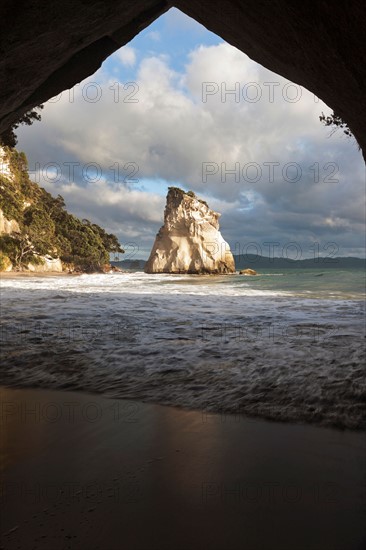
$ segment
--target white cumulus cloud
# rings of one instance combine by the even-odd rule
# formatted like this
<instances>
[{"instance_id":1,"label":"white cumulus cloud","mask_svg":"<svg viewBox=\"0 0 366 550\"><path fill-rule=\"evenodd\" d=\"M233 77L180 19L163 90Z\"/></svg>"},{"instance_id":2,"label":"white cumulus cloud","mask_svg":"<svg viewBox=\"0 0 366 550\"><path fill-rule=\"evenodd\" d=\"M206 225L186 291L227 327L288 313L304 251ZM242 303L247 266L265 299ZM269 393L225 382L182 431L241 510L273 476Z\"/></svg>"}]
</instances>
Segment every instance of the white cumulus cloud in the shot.
<instances>
[{"instance_id":1,"label":"white cumulus cloud","mask_svg":"<svg viewBox=\"0 0 366 550\"><path fill-rule=\"evenodd\" d=\"M69 187L65 181L60 191L76 213L87 217L87 210L100 221L104 221L119 234L132 233L146 245L151 244L162 219L164 198L145 187L142 193L134 184L115 191L115 166L124 173L129 171L128 165L135 166L138 182L158 179L196 191L222 212L221 223L224 236L231 242L275 239L286 242L296 240L302 243L336 241L345 254L363 247L363 233L360 222L363 218L364 172L362 157L355 143L337 134L329 138L329 131L319 123L319 114L330 110L311 93L262 67L234 47L222 42L214 46L199 46L190 53L184 72L176 72L168 56L145 56L138 64L134 47L126 46L118 52L119 59L127 66L135 66L135 83L117 82L118 96L116 96L116 82L103 68L75 89L75 102L65 92L59 101L45 105L41 123L20 131L20 145L28 155L32 165L57 160L61 162L98 163L105 179L87 191L82 180ZM97 83L101 90L88 95L82 92L89 82Z\"/></svg>"},{"instance_id":2,"label":"white cumulus cloud","mask_svg":"<svg viewBox=\"0 0 366 550\"><path fill-rule=\"evenodd\" d=\"M132 67L135 65L136 61L136 52L134 48L128 45L127 45L118 50L117 54L118 58L122 63L124 66L128 67Z\"/></svg>"}]
</instances>

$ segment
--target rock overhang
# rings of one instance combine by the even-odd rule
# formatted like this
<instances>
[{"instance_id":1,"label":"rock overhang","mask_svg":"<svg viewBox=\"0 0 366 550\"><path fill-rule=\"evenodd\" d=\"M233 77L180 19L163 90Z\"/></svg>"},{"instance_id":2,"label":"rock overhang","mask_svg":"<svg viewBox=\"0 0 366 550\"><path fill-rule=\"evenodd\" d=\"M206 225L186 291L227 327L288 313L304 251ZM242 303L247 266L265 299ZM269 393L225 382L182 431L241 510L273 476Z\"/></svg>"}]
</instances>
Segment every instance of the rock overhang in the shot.
<instances>
[{"instance_id":1,"label":"rock overhang","mask_svg":"<svg viewBox=\"0 0 366 550\"><path fill-rule=\"evenodd\" d=\"M0 78L1 82L0 103L0 131L4 130L28 110L74 85L95 72L109 55L125 44L171 7L176 7L267 68L307 88L323 100L347 122L364 153L366 149L366 119L359 115L366 112L366 66L364 62L364 53L366 49L366 4L361 0L339 0L335 3L315 0L310 4L267 0L228 0L224 2L217 0L198 2L191 0L176 0L172 2L153 0L136 0L132 3L126 0L92 0L86 4L83 0L48 1L46 10L43 0L34 0L28 10L10 0L3 0L0 10Z\"/></svg>"}]
</instances>

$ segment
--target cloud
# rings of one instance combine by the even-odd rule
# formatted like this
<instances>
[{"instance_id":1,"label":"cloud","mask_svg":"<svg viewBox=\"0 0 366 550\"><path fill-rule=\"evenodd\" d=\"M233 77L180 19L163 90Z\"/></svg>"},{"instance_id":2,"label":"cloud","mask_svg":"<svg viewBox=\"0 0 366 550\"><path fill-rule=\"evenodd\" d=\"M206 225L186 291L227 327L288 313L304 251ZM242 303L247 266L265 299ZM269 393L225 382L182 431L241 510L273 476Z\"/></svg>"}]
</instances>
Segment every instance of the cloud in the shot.
<instances>
[{"instance_id":1,"label":"cloud","mask_svg":"<svg viewBox=\"0 0 366 550\"><path fill-rule=\"evenodd\" d=\"M161 34L157 31L151 31L147 33L147 37L154 41L155 42L160 42L161 40Z\"/></svg>"},{"instance_id":2,"label":"cloud","mask_svg":"<svg viewBox=\"0 0 366 550\"><path fill-rule=\"evenodd\" d=\"M199 46L189 52L184 72L175 71L167 55L146 55L138 64L133 46L126 46L117 53L124 64L135 65L135 81L127 83L115 80L104 68L75 88L75 100L70 102L70 94L65 91L57 102L48 103L43 111L42 122L20 132L20 145L27 153L33 167L37 160L42 167L51 160L59 162L63 173L62 183L44 182L49 188L61 193L76 214L94 219L117 233L123 241L127 235L140 240L142 247L148 249L161 223L165 198L154 189L149 191L149 181L158 180L196 191L221 213L222 232L232 245L236 242L298 241L311 254L312 243L319 241L323 247L329 242L337 242L343 255L362 250L363 230L364 165L355 143L336 134L329 138L329 131L319 123L320 112L329 112L328 107L311 93L258 65L237 49L225 43L212 46ZM103 176L98 182L88 182L83 170L90 162L99 165ZM77 181L67 181L64 163L79 162Z\"/></svg>"},{"instance_id":3,"label":"cloud","mask_svg":"<svg viewBox=\"0 0 366 550\"><path fill-rule=\"evenodd\" d=\"M127 45L118 50L117 54L118 58L122 63L124 66L128 67L132 67L135 65L136 61L136 52L134 48L128 45Z\"/></svg>"}]
</instances>

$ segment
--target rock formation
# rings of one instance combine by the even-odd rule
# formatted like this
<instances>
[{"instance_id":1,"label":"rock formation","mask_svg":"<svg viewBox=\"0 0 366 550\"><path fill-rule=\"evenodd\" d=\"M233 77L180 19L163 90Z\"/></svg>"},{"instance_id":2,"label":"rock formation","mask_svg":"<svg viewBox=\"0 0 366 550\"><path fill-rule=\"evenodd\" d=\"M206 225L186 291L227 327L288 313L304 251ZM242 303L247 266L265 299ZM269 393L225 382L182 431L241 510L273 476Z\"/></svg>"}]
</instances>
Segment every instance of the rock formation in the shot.
<instances>
[{"instance_id":1,"label":"rock formation","mask_svg":"<svg viewBox=\"0 0 366 550\"><path fill-rule=\"evenodd\" d=\"M254 276L258 274L256 271L250 268L248 268L240 270L239 274L244 275Z\"/></svg>"},{"instance_id":2,"label":"rock formation","mask_svg":"<svg viewBox=\"0 0 366 550\"><path fill-rule=\"evenodd\" d=\"M18 222L15 220L9 220L5 217L2 209L0 207L0 235L4 234L11 235L12 233L19 232L20 230Z\"/></svg>"},{"instance_id":3,"label":"rock formation","mask_svg":"<svg viewBox=\"0 0 366 550\"><path fill-rule=\"evenodd\" d=\"M54 258L49 255L45 255L35 254L40 261L39 263L28 263L24 270L40 273L49 272L62 272L63 270L62 263L60 258ZM5 235L13 235L20 232L20 228L18 222L15 220L8 220L4 215L3 211L0 208L0 236ZM0 244L0 256L2 261L0 261L0 271L11 271L14 269L10 259L2 252Z\"/></svg>"},{"instance_id":4,"label":"rock formation","mask_svg":"<svg viewBox=\"0 0 366 550\"><path fill-rule=\"evenodd\" d=\"M319 97L347 122L366 156L366 118L359 115L366 112L366 65L364 61L366 3L362 0L343 0L333 1L314 0L310 3L305 2L238 0L199 2L192 0L118 0L63 0L49 0L46 10L44 0L34 0L24 9L22 4L15 9L13 0L2 0L0 10L0 78L1 84L0 131L5 130L26 111L80 82L97 70L108 56L128 42L173 5L265 67L306 88Z\"/></svg>"},{"instance_id":5,"label":"rock formation","mask_svg":"<svg viewBox=\"0 0 366 550\"><path fill-rule=\"evenodd\" d=\"M11 167L9 155L1 145L0 148L0 196L7 190L9 195L9 191L13 186L16 190L16 176ZM54 258L49 255L42 255L35 252L34 254L40 262L34 263L29 263L22 269L34 272L62 272L62 263L60 258ZM6 235L13 236L20 234L21 230L20 226L17 220L13 219L9 219L5 216L4 211L0 207L0 237ZM2 249L0 244L0 271L12 271L14 266L7 255ZM16 196L17 192L15 189L14 193ZM3 204L4 198L1 202Z\"/></svg>"},{"instance_id":6,"label":"rock formation","mask_svg":"<svg viewBox=\"0 0 366 550\"><path fill-rule=\"evenodd\" d=\"M210 209L205 201L198 199L193 192L187 192L175 187L170 187L168 193L164 216L164 223L157 235L149 258L145 266L145 273L179 273L202 274L219 274L235 272L235 263L228 244L221 236L218 221L220 214Z\"/></svg>"},{"instance_id":7,"label":"rock formation","mask_svg":"<svg viewBox=\"0 0 366 550\"><path fill-rule=\"evenodd\" d=\"M104 264L108 263L108 273L111 269L109 252L124 253L115 235L106 233L104 229L88 220L81 220L67 212L63 198L59 195L55 198L29 178L26 155L14 149L0 146L0 271L9 270L13 265L16 270L26 270L38 272L60 272L64 269L73 271L78 269L84 272L102 272L107 270Z\"/></svg>"},{"instance_id":8,"label":"rock formation","mask_svg":"<svg viewBox=\"0 0 366 550\"><path fill-rule=\"evenodd\" d=\"M53 258L48 255L39 256L42 263L36 264L28 263L27 270L32 272L39 273L47 273L47 272L51 273L55 272L56 273L62 273L63 269L62 262L60 258Z\"/></svg>"}]
</instances>

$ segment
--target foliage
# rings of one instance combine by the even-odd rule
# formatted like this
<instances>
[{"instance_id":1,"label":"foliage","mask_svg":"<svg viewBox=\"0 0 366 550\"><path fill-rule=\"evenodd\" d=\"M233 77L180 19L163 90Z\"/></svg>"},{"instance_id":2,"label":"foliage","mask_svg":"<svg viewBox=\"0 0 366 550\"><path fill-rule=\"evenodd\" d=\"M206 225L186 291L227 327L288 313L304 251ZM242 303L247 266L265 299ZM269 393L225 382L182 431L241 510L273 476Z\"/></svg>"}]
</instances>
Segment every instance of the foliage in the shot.
<instances>
[{"instance_id":1,"label":"foliage","mask_svg":"<svg viewBox=\"0 0 366 550\"><path fill-rule=\"evenodd\" d=\"M327 116L322 112L321 116L319 116L319 120L327 127L333 127L332 129L331 136L338 128L342 129L345 134L349 137L353 135L348 125L340 116L333 112L331 115Z\"/></svg>"},{"instance_id":2,"label":"foliage","mask_svg":"<svg viewBox=\"0 0 366 550\"><path fill-rule=\"evenodd\" d=\"M0 236L0 248L10 259L14 266L18 268L31 262L37 262L40 255L60 256L61 260L82 270L94 271L101 269L104 264L109 264L109 252L124 252L115 235L107 233L104 229L88 220L81 220L66 211L63 197L59 195L55 197L29 179L27 171L27 161L25 155L9 148L4 148L14 177L12 180L2 177L0 183L0 207L4 212L4 216L8 219L14 219L18 221L20 228L20 232Z\"/></svg>"},{"instance_id":3,"label":"foliage","mask_svg":"<svg viewBox=\"0 0 366 550\"><path fill-rule=\"evenodd\" d=\"M207 202L202 199L199 199L196 195L192 190L190 190L187 192L177 187L171 186L167 188L169 191L172 190L180 193L186 195L191 196L189 197L194 198L197 200L202 204L203 204L208 208L209 208Z\"/></svg>"},{"instance_id":4,"label":"foliage","mask_svg":"<svg viewBox=\"0 0 366 550\"><path fill-rule=\"evenodd\" d=\"M41 207L31 205L24 212L22 237L28 239L33 245L36 251L40 254L48 254L54 252L53 247L54 249L55 224L47 211Z\"/></svg>"},{"instance_id":5,"label":"foliage","mask_svg":"<svg viewBox=\"0 0 366 550\"><path fill-rule=\"evenodd\" d=\"M9 184L7 179L0 175L0 207L3 212L5 217L9 220L13 219L20 223L23 215L23 203L22 196L17 190L12 188Z\"/></svg>"},{"instance_id":6,"label":"foliage","mask_svg":"<svg viewBox=\"0 0 366 550\"><path fill-rule=\"evenodd\" d=\"M44 257L35 254L34 253L30 259L29 258L29 263L35 265L43 265L46 263Z\"/></svg>"},{"instance_id":7,"label":"foliage","mask_svg":"<svg viewBox=\"0 0 366 550\"><path fill-rule=\"evenodd\" d=\"M168 187L169 192L171 190L184 194L187 193L184 190L178 187L173 186L169 186L171 187Z\"/></svg>"},{"instance_id":8,"label":"foliage","mask_svg":"<svg viewBox=\"0 0 366 550\"><path fill-rule=\"evenodd\" d=\"M12 235L4 235L0 236L0 250L9 257L10 260L16 269L19 269L22 265L26 265L29 261L33 254L33 247L26 237L20 233L12 233Z\"/></svg>"},{"instance_id":9,"label":"foliage","mask_svg":"<svg viewBox=\"0 0 366 550\"><path fill-rule=\"evenodd\" d=\"M34 121L41 121L41 115L37 111L43 109L44 105L40 105L27 112L16 121L5 131L0 135L0 144L10 147L14 148L17 144L17 137L15 133L16 129L21 125L24 124L28 126L32 125Z\"/></svg>"},{"instance_id":10,"label":"foliage","mask_svg":"<svg viewBox=\"0 0 366 550\"><path fill-rule=\"evenodd\" d=\"M0 271L5 271L11 266L11 262L9 258L5 253L0 250ZM1 236L0 238L1 240Z\"/></svg>"}]
</instances>

